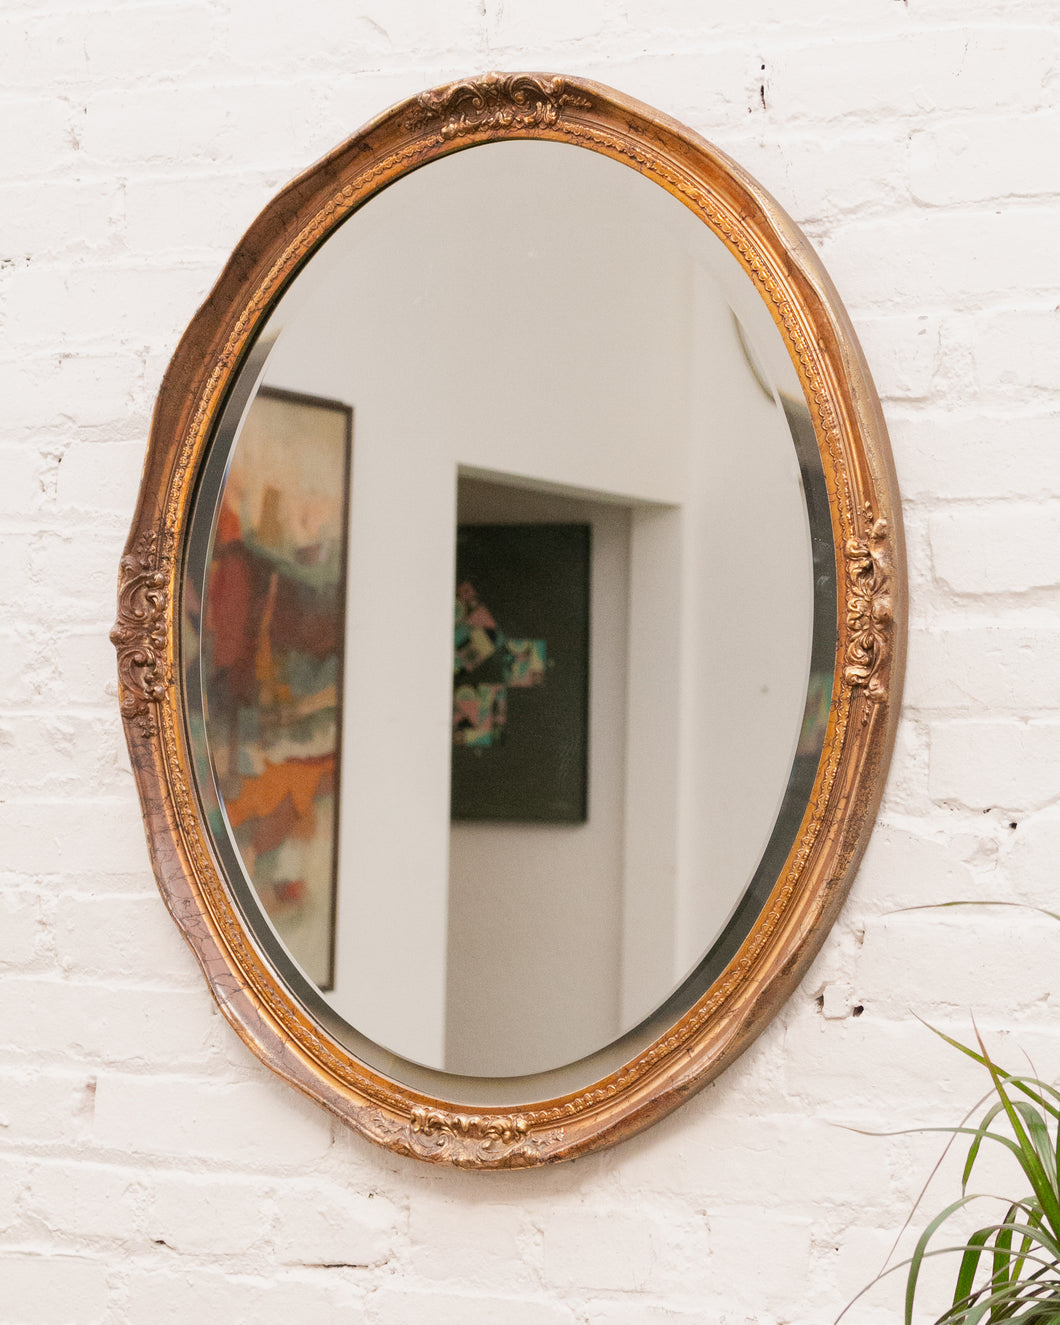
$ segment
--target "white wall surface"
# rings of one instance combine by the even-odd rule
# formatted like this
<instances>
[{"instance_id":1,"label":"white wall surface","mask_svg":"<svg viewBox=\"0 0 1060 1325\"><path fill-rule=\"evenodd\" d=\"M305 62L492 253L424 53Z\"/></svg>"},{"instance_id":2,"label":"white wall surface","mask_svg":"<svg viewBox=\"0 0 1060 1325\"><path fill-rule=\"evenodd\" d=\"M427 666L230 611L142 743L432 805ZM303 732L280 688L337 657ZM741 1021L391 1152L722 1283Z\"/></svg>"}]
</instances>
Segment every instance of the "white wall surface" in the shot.
<instances>
[{"instance_id":1,"label":"white wall surface","mask_svg":"<svg viewBox=\"0 0 1060 1325\"><path fill-rule=\"evenodd\" d=\"M374 1325L822 1325L879 1266L938 1148L937 1138L872 1138L853 1132L956 1120L984 1084L912 1016L967 1035L970 1012L1008 1062L1025 1048L1043 1075L1060 1070L1060 928L1026 912L900 912L919 903L975 895L1055 905L1060 825L1060 448L1057 424L1060 5L1050 0L746 0L739 6L712 0L147 0L105 7L90 0L7 0L0 18L0 604L0 1318L7 1322L361 1321ZM852 314L884 402L906 503L911 566L912 640L904 722L879 826L843 916L799 992L738 1065L670 1119L619 1149L541 1172L485 1176L434 1170L371 1148L269 1075L225 1026L155 891L117 718L110 626L116 575L157 386L178 336L245 226L283 182L387 104L447 78L490 67L556 69L598 78L659 106L718 142L772 190L816 243ZM846 1319L870 1325L896 1320L897 1288L866 1299Z\"/></svg>"}]
</instances>

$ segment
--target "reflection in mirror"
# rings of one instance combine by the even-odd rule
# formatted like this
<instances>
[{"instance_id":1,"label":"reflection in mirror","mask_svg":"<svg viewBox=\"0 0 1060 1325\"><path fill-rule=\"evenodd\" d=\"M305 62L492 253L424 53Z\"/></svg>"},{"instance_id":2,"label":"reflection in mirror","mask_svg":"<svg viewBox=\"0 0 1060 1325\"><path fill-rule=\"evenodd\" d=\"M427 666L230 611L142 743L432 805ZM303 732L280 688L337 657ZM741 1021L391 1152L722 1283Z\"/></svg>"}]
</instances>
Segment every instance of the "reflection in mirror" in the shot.
<instances>
[{"instance_id":1,"label":"reflection in mirror","mask_svg":"<svg viewBox=\"0 0 1060 1325\"><path fill-rule=\"evenodd\" d=\"M740 945L775 881L807 805L829 711L835 644L834 554L820 458L796 372L764 302L722 242L665 190L621 163L558 141L503 141L447 156L401 178L354 213L305 265L275 310L227 403L196 498L184 599L190 736L214 842L251 931L300 1002L364 1061L422 1089L436 1070L466 1075L483 1102L578 1086L618 1066L698 998Z\"/></svg>"},{"instance_id":2,"label":"reflection in mirror","mask_svg":"<svg viewBox=\"0 0 1060 1325\"><path fill-rule=\"evenodd\" d=\"M292 956L321 992L334 988L338 749L342 672L351 410L342 403L261 387L248 408L221 493L206 584L200 667L213 768L233 840L261 903Z\"/></svg>"}]
</instances>

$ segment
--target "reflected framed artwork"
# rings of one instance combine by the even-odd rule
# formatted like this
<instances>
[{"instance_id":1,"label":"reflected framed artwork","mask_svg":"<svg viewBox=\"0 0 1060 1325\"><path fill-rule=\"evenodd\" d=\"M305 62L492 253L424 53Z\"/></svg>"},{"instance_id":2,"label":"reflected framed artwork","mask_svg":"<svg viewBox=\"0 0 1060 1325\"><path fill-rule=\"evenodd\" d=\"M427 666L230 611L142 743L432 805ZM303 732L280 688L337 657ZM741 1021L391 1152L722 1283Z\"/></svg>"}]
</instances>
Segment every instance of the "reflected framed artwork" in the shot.
<instances>
[{"instance_id":1,"label":"reflected framed artwork","mask_svg":"<svg viewBox=\"0 0 1060 1325\"><path fill-rule=\"evenodd\" d=\"M451 773L451 815L454 820L579 823L587 818L587 782L591 526L587 524L534 524L462 525L457 532L454 643L453 743Z\"/></svg>"},{"instance_id":2,"label":"reflected framed artwork","mask_svg":"<svg viewBox=\"0 0 1060 1325\"><path fill-rule=\"evenodd\" d=\"M262 389L252 403L220 502L203 597L200 662L205 713L218 738L210 747L219 800L246 871L270 921L296 961L321 989L331 989L334 977L338 789L347 542L347 504L353 412L341 403L277 389Z\"/></svg>"}]
</instances>

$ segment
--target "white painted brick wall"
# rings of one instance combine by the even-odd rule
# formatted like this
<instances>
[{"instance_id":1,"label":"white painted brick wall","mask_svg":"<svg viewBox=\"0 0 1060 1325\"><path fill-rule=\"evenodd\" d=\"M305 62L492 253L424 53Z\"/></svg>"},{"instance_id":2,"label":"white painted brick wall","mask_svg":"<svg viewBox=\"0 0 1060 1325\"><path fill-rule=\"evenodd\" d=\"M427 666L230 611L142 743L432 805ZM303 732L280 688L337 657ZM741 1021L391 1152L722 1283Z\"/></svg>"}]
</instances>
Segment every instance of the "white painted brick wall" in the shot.
<instances>
[{"instance_id":1,"label":"white painted brick wall","mask_svg":"<svg viewBox=\"0 0 1060 1325\"><path fill-rule=\"evenodd\" d=\"M840 1125L880 1130L954 1120L983 1088L973 1069L920 1027L913 1013L966 1035L971 1008L1005 1054L1026 1047L1043 1073L1060 1071L1060 928L1026 912L894 912L953 897L1007 898L1056 907L1060 813L1060 0L566 0L7 0L0 21L0 1239L0 1322L92 1325L357 1320L374 1325L823 1325L877 1269L937 1149L934 1139L869 1138ZM565 70L609 82L681 118L735 156L773 192L818 245L861 333L887 415L907 507L913 600L907 707L880 825L843 916L804 986L742 1061L676 1115L616 1151L541 1173L481 1176L433 1171L370 1148L262 1069L221 1021L155 891L117 718L110 627L117 562L131 512L154 394L177 338L240 233L279 185L388 104L447 78L491 67ZM860 1302L851 1325L897 1320L897 1285Z\"/></svg>"}]
</instances>

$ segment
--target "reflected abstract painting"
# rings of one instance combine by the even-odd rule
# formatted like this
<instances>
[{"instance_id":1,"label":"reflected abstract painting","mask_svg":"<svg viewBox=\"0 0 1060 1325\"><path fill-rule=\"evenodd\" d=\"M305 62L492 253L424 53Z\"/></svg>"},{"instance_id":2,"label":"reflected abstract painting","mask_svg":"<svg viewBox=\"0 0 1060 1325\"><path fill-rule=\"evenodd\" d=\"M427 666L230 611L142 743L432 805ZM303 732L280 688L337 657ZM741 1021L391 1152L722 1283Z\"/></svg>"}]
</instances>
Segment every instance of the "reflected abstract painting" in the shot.
<instances>
[{"instance_id":1,"label":"reflected abstract painting","mask_svg":"<svg viewBox=\"0 0 1060 1325\"><path fill-rule=\"evenodd\" d=\"M454 633L451 789L451 817L461 821L584 822L587 816L589 625L591 528L588 524L468 524L458 527Z\"/></svg>"},{"instance_id":2,"label":"reflected abstract painting","mask_svg":"<svg viewBox=\"0 0 1060 1325\"><path fill-rule=\"evenodd\" d=\"M353 411L339 402L262 388L250 408L234 452L219 512L206 585L202 634L202 671L216 781L232 835L273 927L299 965L322 991L333 985L337 816L347 535L347 502Z\"/></svg>"}]
</instances>

